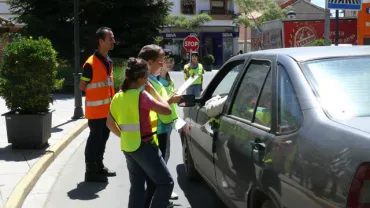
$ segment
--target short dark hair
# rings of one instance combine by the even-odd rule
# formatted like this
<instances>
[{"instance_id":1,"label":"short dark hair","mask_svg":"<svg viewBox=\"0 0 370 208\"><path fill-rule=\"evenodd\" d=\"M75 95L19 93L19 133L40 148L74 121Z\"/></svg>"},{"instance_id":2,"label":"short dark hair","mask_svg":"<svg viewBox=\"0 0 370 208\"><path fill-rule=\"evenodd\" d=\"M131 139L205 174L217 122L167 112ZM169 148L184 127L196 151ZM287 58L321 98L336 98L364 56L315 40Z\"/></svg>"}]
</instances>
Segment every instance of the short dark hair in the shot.
<instances>
[{"instance_id":1,"label":"short dark hair","mask_svg":"<svg viewBox=\"0 0 370 208\"><path fill-rule=\"evenodd\" d=\"M141 58L146 61L153 60L151 61L156 61L160 56L162 53L164 56L164 51L160 46L153 44L149 45L147 45L143 47L139 53L138 57Z\"/></svg>"},{"instance_id":2,"label":"short dark hair","mask_svg":"<svg viewBox=\"0 0 370 208\"><path fill-rule=\"evenodd\" d=\"M107 33L113 30L110 29L112 28L106 27L100 27L96 32L96 46L98 49L99 45L99 40L105 40L106 36Z\"/></svg>"}]
</instances>

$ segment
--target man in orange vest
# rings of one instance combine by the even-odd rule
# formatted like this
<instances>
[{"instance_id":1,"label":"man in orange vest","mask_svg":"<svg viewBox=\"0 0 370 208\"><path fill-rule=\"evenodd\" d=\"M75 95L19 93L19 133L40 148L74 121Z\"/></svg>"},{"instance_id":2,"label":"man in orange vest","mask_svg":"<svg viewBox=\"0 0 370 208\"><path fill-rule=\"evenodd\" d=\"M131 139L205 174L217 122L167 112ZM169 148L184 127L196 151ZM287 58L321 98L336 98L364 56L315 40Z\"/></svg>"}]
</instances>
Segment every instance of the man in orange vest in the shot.
<instances>
[{"instance_id":1,"label":"man in orange vest","mask_svg":"<svg viewBox=\"0 0 370 208\"><path fill-rule=\"evenodd\" d=\"M107 177L116 175L117 174L105 167L103 163L103 157L105 150L106 143L109 137L110 131L106 126L106 122L111 100L114 96L113 73L112 74L113 66L112 62L107 53L114 48L115 40L111 28L103 27L98 29L96 33L97 49L94 54L89 57L83 66L83 74L81 78L80 85L81 90L85 91L85 116L88 120L88 125L90 130L90 134L87 140L85 151L85 160L86 164L85 181L88 182L107 182Z\"/></svg>"}]
</instances>

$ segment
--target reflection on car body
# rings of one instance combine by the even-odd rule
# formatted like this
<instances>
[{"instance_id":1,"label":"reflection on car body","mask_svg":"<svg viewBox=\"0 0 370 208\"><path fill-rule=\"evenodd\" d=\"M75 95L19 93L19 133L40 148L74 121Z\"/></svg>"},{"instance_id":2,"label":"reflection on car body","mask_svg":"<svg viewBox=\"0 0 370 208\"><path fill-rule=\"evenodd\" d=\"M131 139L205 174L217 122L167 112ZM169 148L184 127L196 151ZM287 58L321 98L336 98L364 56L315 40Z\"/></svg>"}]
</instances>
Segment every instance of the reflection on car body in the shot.
<instances>
[{"instance_id":1,"label":"reflection on car body","mask_svg":"<svg viewBox=\"0 0 370 208\"><path fill-rule=\"evenodd\" d=\"M370 47L362 46L348 48L331 46L278 49L261 51L239 55L232 58L220 69L194 107L184 108L184 116L189 127L182 133L184 164L188 178L194 180L203 178L229 207L272 208L361 207L370 206L370 196L368 190L370 186L370 124L370 54ZM214 118L208 116L205 109L205 102L215 96L227 96L222 113Z\"/></svg>"}]
</instances>

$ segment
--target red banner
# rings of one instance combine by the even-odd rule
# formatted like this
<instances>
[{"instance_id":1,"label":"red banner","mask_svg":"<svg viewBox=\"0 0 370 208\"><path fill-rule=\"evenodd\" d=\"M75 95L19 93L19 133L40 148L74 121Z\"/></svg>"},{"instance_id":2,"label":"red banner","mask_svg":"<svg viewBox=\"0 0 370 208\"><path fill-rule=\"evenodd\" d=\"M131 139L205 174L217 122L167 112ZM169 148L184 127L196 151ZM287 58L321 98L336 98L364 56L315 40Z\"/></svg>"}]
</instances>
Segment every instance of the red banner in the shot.
<instances>
[{"instance_id":1,"label":"red banner","mask_svg":"<svg viewBox=\"0 0 370 208\"><path fill-rule=\"evenodd\" d=\"M325 23L323 19L318 21L288 21L284 22L284 39L286 48L291 47L296 47L311 46L315 40L320 39L324 39L324 31ZM357 19L352 19L350 20L339 20L339 44L354 44L357 39ZM331 32L330 37L333 44L335 41L335 32L336 27L335 20L331 20Z\"/></svg>"}]
</instances>

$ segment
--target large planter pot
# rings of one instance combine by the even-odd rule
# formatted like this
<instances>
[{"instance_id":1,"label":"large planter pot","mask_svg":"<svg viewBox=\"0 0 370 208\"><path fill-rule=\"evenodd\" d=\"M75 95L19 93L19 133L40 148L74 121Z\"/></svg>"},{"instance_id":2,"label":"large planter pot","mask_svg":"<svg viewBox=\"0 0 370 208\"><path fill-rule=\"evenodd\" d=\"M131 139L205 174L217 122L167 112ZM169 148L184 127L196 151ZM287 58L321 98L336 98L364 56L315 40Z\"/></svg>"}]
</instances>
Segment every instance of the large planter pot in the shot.
<instances>
[{"instance_id":1,"label":"large planter pot","mask_svg":"<svg viewBox=\"0 0 370 208\"><path fill-rule=\"evenodd\" d=\"M212 65L203 64L205 71L212 71Z\"/></svg>"},{"instance_id":2,"label":"large planter pot","mask_svg":"<svg viewBox=\"0 0 370 208\"><path fill-rule=\"evenodd\" d=\"M2 115L5 116L7 132L8 142L12 144L12 148L31 149L42 148L48 145L48 140L51 136L52 115L52 111L46 113L34 114L17 114L13 112L9 112Z\"/></svg>"}]
</instances>

